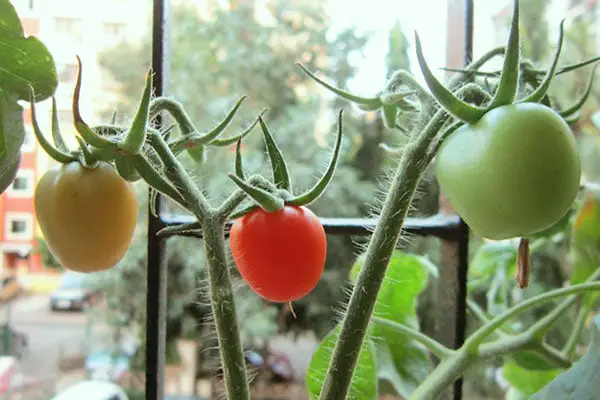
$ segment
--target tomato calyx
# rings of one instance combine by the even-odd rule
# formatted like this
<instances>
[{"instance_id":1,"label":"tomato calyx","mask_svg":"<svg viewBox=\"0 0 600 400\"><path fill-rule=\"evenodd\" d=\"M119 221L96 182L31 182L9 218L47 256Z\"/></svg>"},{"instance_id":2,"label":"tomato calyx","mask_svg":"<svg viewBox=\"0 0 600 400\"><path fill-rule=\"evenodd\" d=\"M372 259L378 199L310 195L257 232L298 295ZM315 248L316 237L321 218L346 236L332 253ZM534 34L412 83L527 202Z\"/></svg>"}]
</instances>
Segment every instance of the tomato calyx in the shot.
<instances>
[{"instance_id":1,"label":"tomato calyx","mask_svg":"<svg viewBox=\"0 0 600 400\"><path fill-rule=\"evenodd\" d=\"M235 219L241 217L258 208L268 212L274 212L283 209L285 205L298 206L304 206L310 204L319 198L326 189L331 181L338 163L343 135L343 110L339 111L338 118L338 127L336 141L328 167L319 180L309 189L298 195L293 194L291 181L286 162L282 153L269 130L260 116L259 121L263 134L272 168L272 182L266 180L258 175L245 179L241 150L241 138L237 144L236 149L235 172L227 175L254 203L233 213L230 218Z\"/></svg>"}]
</instances>

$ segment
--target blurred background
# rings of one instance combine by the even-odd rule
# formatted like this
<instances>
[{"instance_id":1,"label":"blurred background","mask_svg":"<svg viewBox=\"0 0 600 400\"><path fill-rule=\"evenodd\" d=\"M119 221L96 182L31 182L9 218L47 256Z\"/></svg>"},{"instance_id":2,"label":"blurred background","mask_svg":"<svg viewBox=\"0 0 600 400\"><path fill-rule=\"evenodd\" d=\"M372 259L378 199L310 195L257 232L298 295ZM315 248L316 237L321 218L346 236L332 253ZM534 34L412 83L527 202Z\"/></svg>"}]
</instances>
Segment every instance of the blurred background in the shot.
<instances>
[{"instance_id":1,"label":"blurred background","mask_svg":"<svg viewBox=\"0 0 600 400\"><path fill-rule=\"evenodd\" d=\"M389 175L398 160L379 149L380 142L400 147L407 138L385 127L378 113L361 111L316 85L295 64L299 62L336 86L367 97L378 93L393 70L406 69L423 81L414 54L413 30L419 31L428 63L441 80L450 75L440 68L463 66L464 3L456 0L373 0L366 2L326 0L172 0L170 10L167 94L181 101L200 130L210 130L243 94L249 97L230 129L231 135L244 129L266 107L265 119L287 159L296 188L310 186L326 166L335 133L336 111L344 107L344 149L333 184L311 208L320 216L334 218L368 217L376 213ZM27 135L16 180L0 198L0 314L1 322L0 393L8 399L48 399L83 380L112 381L124 388L130 399L144 399L144 350L147 196L145 184L135 184L141 206L138 227L129 253L115 269L90 276L65 271L52 257L37 225L32 203L35 184L52 163L36 143L26 109ZM37 35L55 56L60 82L56 95L62 132L75 147L71 98L77 73L76 54L83 62L82 114L89 124L109 123L115 111L118 124L131 119L151 59L150 0L13 0L28 35ZM307 399L304 382L307 365L320 340L335 326L350 286L349 274L367 238L330 235L326 270L314 292L294 304L295 320L286 307L265 302L248 290L234 273L239 316L249 364L254 372L253 399ZM189 238L171 238L167 245L168 279L168 307L166 389L170 399L210 399L218 393L218 354L206 296L205 267L201 241ZM516 302L562 284L572 278L573 233L577 226L570 222L539 246L533 256L533 282L527 290L516 290L513 279L515 242L485 242L471 235L469 293L474 302L490 317ZM560 19L568 17L561 66L596 56L600 47L600 2L593 0L521 0L522 50L540 68L547 66L555 49ZM472 369L465 378L465 399L503 399L510 391L528 393L526 370L506 375L502 360L490 360ZM215 203L235 188L225 174L233 169L235 146L208 151L202 165L187 153L181 156L187 168ZM475 0L474 57L505 42L511 15L511 0ZM573 129L581 149L585 183L600 179L600 88L597 84ZM382 396L397 399L426 376L433 366L427 356L395 359L396 378L382 377ZM569 106L585 88L590 67L557 77L551 91L558 104ZM423 332L432 332L434 314L426 312L435 299L433 277L423 277L411 306ZM435 216L440 210L440 192L431 169L422 183L411 217ZM399 248L403 253L419 255L434 265L444 262L439 239L412 237ZM245 166L250 172L268 171L261 135L251 134L243 146ZM565 341L576 315L566 314L568 321L552 333L558 344ZM50 101L39 104L40 124L45 132L50 132ZM595 258L600 246L600 223L587 236ZM544 310L522 316L513 329L518 329L539 317ZM165 215L184 212L168 202L162 211ZM486 65L486 71L496 71L499 61ZM580 200L596 206L595 196ZM590 222L600 216L587 213Z\"/></svg>"}]
</instances>

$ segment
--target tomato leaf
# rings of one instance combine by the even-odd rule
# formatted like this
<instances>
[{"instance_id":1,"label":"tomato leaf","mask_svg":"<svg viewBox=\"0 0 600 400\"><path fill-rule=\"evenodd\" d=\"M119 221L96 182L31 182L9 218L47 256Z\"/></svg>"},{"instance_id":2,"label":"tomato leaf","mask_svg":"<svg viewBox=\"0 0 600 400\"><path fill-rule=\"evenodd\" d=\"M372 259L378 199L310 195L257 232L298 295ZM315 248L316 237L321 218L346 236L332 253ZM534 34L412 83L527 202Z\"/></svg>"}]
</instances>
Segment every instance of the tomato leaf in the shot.
<instances>
[{"instance_id":1,"label":"tomato leaf","mask_svg":"<svg viewBox=\"0 0 600 400\"><path fill-rule=\"evenodd\" d=\"M20 162L20 148L24 140L25 135L23 117L23 109L17 102L16 96L0 91L0 194L12 183Z\"/></svg>"},{"instance_id":2,"label":"tomato leaf","mask_svg":"<svg viewBox=\"0 0 600 400\"><path fill-rule=\"evenodd\" d=\"M523 350L512 354L509 358L522 368L530 370L546 370L555 369L555 366L548 360L534 351L528 350Z\"/></svg>"},{"instance_id":3,"label":"tomato leaf","mask_svg":"<svg viewBox=\"0 0 600 400\"><path fill-rule=\"evenodd\" d=\"M352 380L347 400L375 399L377 394L377 375L374 351L372 342L366 339L363 343L356 368ZM322 341L312 357L306 377L306 383L309 394L309 398L313 400L318 398L323 384L335 344L337 342L341 326L338 324Z\"/></svg>"},{"instance_id":4,"label":"tomato leaf","mask_svg":"<svg viewBox=\"0 0 600 400\"><path fill-rule=\"evenodd\" d=\"M20 19L14 7L9 0L0 0L0 37L23 37L24 35L23 29L21 24Z\"/></svg>"},{"instance_id":5,"label":"tomato leaf","mask_svg":"<svg viewBox=\"0 0 600 400\"><path fill-rule=\"evenodd\" d=\"M503 376L510 384L513 387L521 393L525 395L532 395L542 388L558 375L563 370L559 369L533 370L524 368L512 360L503 364L502 370Z\"/></svg>"},{"instance_id":6,"label":"tomato leaf","mask_svg":"<svg viewBox=\"0 0 600 400\"><path fill-rule=\"evenodd\" d=\"M428 273L437 276L437 268L426 257L394 251L375 306L374 317L383 318L406 325L418 330L419 326L416 313L417 297L427 287ZM423 345L396 331L389 327L374 322L370 332L376 351L378 378L385 380L391 384L395 391L403 397L407 398L414 390L431 372L432 366L427 350ZM351 278L354 282L363 265L365 256L363 253L356 261L351 271Z\"/></svg>"},{"instance_id":7,"label":"tomato leaf","mask_svg":"<svg viewBox=\"0 0 600 400\"><path fill-rule=\"evenodd\" d=\"M14 93L22 100L29 100L29 86L32 86L36 94L36 101L41 101L53 95L58 85L58 80L56 68L53 58L46 46L36 38L32 36L26 38L22 37L13 37L6 35L0 35L0 71L0 89Z\"/></svg>"},{"instance_id":8,"label":"tomato leaf","mask_svg":"<svg viewBox=\"0 0 600 400\"><path fill-rule=\"evenodd\" d=\"M597 398L600 391L600 316L595 316L590 324L591 336L591 340L587 351L581 359L570 368L557 376L553 379L537 393L530 400L552 400L575 399L593 399Z\"/></svg>"}]
</instances>

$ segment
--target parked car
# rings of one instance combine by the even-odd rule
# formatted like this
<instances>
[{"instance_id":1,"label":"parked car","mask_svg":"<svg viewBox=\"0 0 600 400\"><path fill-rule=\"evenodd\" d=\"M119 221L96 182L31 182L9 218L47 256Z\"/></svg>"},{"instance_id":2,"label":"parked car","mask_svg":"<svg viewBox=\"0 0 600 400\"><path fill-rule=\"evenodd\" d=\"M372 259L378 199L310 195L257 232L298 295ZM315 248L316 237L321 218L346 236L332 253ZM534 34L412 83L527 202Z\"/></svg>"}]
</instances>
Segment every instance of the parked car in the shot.
<instances>
[{"instance_id":1,"label":"parked car","mask_svg":"<svg viewBox=\"0 0 600 400\"><path fill-rule=\"evenodd\" d=\"M114 383L102 381L96 381L89 380L79 382L71 386L54 397L51 400L121 400L128 400L128 397L125 392L121 387Z\"/></svg>"},{"instance_id":2,"label":"parked car","mask_svg":"<svg viewBox=\"0 0 600 400\"><path fill-rule=\"evenodd\" d=\"M20 285L16 276L11 274L6 274L1 276L0 277L0 302L8 302L14 299L20 295L22 291L22 287Z\"/></svg>"},{"instance_id":3,"label":"parked car","mask_svg":"<svg viewBox=\"0 0 600 400\"><path fill-rule=\"evenodd\" d=\"M65 310L77 310L82 311L97 300L99 296L99 292L92 286L88 275L81 273L68 271L63 274L56 290L50 295L50 307L52 311Z\"/></svg>"}]
</instances>

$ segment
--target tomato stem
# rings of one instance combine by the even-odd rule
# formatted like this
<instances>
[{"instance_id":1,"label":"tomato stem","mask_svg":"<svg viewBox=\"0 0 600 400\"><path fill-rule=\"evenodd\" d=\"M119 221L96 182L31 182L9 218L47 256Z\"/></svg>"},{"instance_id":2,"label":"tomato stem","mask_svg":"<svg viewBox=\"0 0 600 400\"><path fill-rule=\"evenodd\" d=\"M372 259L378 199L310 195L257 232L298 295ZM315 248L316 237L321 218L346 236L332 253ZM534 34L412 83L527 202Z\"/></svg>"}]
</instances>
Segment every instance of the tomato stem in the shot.
<instances>
[{"instance_id":1,"label":"tomato stem","mask_svg":"<svg viewBox=\"0 0 600 400\"><path fill-rule=\"evenodd\" d=\"M324 400L343 399L347 396L352 377L367 330L380 288L392 253L395 248L417 186L433 155L427 153L430 143L448 118L444 113L438 113L429 122L421 135L414 137L405 147L397 170L382 209L378 224L371 238L366 252L364 265L357 278L342 324L339 338L335 346L319 399Z\"/></svg>"},{"instance_id":2,"label":"tomato stem","mask_svg":"<svg viewBox=\"0 0 600 400\"><path fill-rule=\"evenodd\" d=\"M233 400L249 400L250 396L245 364L245 360L239 330L236 310L225 250L224 231L224 224L219 222L215 219L208 219L203 226L203 238L206 258L208 266L208 271L210 286L211 305L215 323L224 377L227 398Z\"/></svg>"},{"instance_id":3,"label":"tomato stem","mask_svg":"<svg viewBox=\"0 0 600 400\"><path fill-rule=\"evenodd\" d=\"M56 144L57 149L65 153L70 152L64 140L60 131L56 99L53 95L52 97L52 113L51 128L52 136L55 146Z\"/></svg>"}]
</instances>

